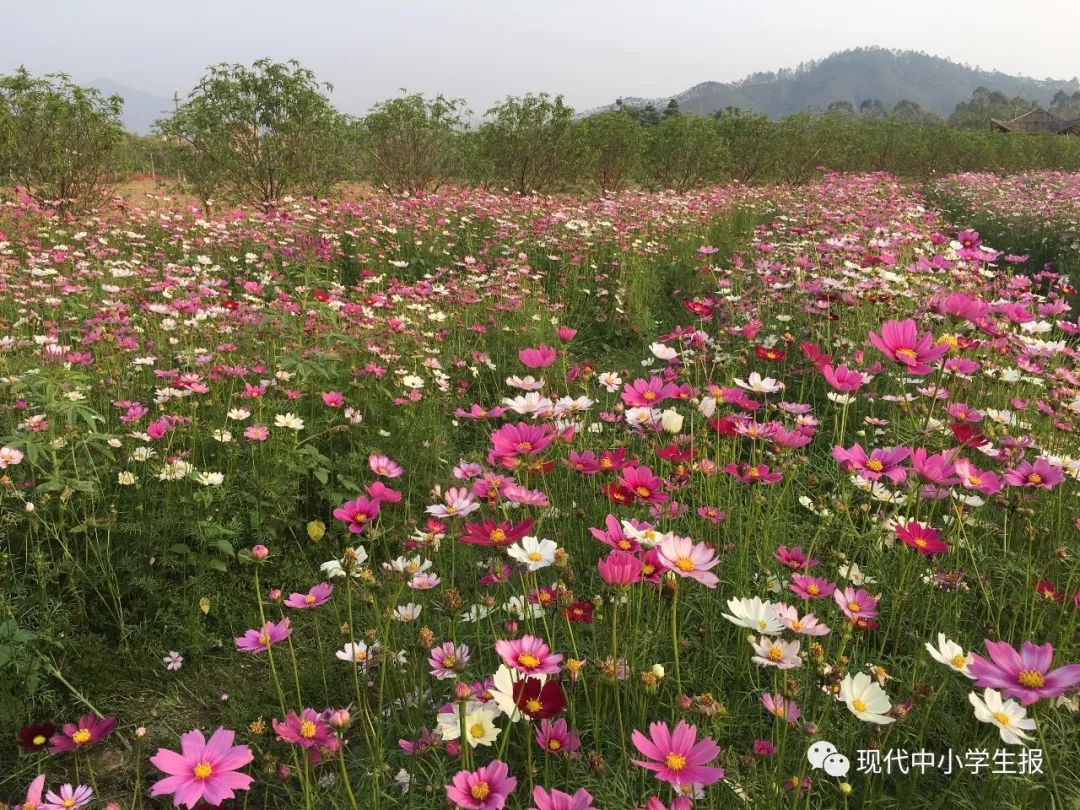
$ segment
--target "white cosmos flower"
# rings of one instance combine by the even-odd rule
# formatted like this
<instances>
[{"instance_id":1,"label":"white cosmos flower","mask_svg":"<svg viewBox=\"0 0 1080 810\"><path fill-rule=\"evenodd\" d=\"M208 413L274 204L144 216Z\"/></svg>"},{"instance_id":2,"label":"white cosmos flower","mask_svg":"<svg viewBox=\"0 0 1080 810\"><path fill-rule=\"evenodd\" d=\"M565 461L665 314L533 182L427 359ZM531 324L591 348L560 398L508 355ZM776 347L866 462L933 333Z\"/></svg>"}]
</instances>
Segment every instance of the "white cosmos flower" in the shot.
<instances>
[{"instance_id":1,"label":"white cosmos flower","mask_svg":"<svg viewBox=\"0 0 1080 810\"><path fill-rule=\"evenodd\" d=\"M758 393L774 393L784 389L784 384L770 377L763 377L757 372L752 372L745 381L739 378L734 378L734 382L740 387Z\"/></svg>"},{"instance_id":2,"label":"white cosmos flower","mask_svg":"<svg viewBox=\"0 0 1080 810\"><path fill-rule=\"evenodd\" d=\"M605 388L610 393L614 393L622 386L623 382L620 376L613 372L603 372L598 377L599 384ZM1080 410L1080 400L1078 400L1078 410Z\"/></svg>"},{"instance_id":3,"label":"white cosmos flower","mask_svg":"<svg viewBox=\"0 0 1080 810\"><path fill-rule=\"evenodd\" d=\"M297 431L304 429L304 420L292 412L276 415L274 423L276 427L291 429Z\"/></svg>"},{"instance_id":4,"label":"white cosmos flower","mask_svg":"<svg viewBox=\"0 0 1080 810\"><path fill-rule=\"evenodd\" d=\"M346 643L343 648L335 652L335 657L342 661L354 664L363 668L366 668L373 654L378 648L377 644L369 646L364 641Z\"/></svg>"},{"instance_id":5,"label":"white cosmos flower","mask_svg":"<svg viewBox=\"0 0 1080 810\"><path fill-rule=\"evenodd\" d=\"M558 549L558 545L550 539L541 539L531 536L526 536L516 543L507 548L507 552L510 557L525 565L528 571L534 572L553 564L555 553Z\"/></svg>"},{"instance_id":6,"label":"white cosmos flower","mask_svg":"<svg viewBox=\"0 0 1080 810\"><path fill-rule=\"evenodd\" d=\"M249 418L251 414L249 410L241 408L233 408L228 411L227 416L230 419L236 421L243 421Z\"/></svg>"},{"instance_id":7,"label":"white cosmos flower","mask_svg":"<svg viewBox=\"0 0 1080 810\"><path fill-rule=\"evenodd\" d=\"M219 486L224 482L224 475L219 472L199 472L195 479L200 485L214 487Z\"/></svg>"},{"instance_id":8,"label":"white cosmos flower","mask_svg":"<svg viewBox=\"0 0 1080 810\"><path fill-rule=\"evenodd\" d=\"M974 708L976 717L979 721L991 723L998 728L1002 741L1009 745L1020 745L1031 737L1024 732L1036 729L1036 724L1034 720L1027 718L1025 708L1016 701L1012 700L1003 701L1000 693L995 689L986 688L981 699L976 692L969 693L969 700Z\"/></svg>"},{"instance_id":9,"label":"white cosmos flower","mask_svg":"<svg viewBox=\"0 0 1080 810\"><path fill-rule=\"evenodd\" d=\"M861 571L856 563L852 563L849 565L842 565L838 566L838 572L840 576L845 578L852 582L856 587L862 587L863 585L876 583L876 579L864 575Z\"/></svg>"},{"instance_id":10,"label":"white cosmos flower","mask_svg":"<svg viewBox=\"0 0 1080 810\"><path fill-rule=\"evenodd\" d=\"M502 731L493 723L500 714L495 710L475 701L471 701L466 704L464 723L466 738L471 747L475 748L480 745L491 745ZM460 739L462 727L461 719L455 707L454 711L439 713L438 723L443 740Z\"/></svg>"},{"instance_id":11,"label":"white cosmos flower","mask_svg":"<svg viewBox=\"0 0 1080 810\"><path fill-rule=\"evenodd\" d=\"M667 361L675 358L679 355L676 349L659 342L650 344L650 352L658 359Z\"/></svg>"},{"instance_id":12,"label":"white cosmos flower","mask_svg":"<svg viewBox=\"0 0 1080 810\"><path fill-rule=\"evenodd\" d=\"M885 724L895 722L895 718L886 716L892 705L886 693L873 679L868 673L860 672L853 676L849 673L842 681L840 696L852 713L861 720L872 723Z\"/></svg>"},{"instance_id":13,"label":"white cosmos flower","mask_svg":"<svg viewBox=\"0 0 1080 810\"><path fill-rule=\"evenodd\" d=\"M722 614L724 618L739 626L745 627L765 635L778 635L783 631L784 626L777 614L777 603L762 601L758 596L748 599L741 599L735 598L728 600L727 605L730 612Z\"/></svg>"},{"instance_id":14,"label":"white cosmos flower","mask_svg":"<svg viewBox=\"0 0 1080 810\"><path fill-rule=\"evenodd\" d=\"M422 606L411 602L404 605L400 605L395 608L394 616L398 621L405 622L409 622L415 620L419 617L422 610Z\"/></svg>"},{"instance_id":15,"label":"white cosmos flower","mask_svg":"<svg viewBox=\"0 0 1080 810\"><path fill-rule=\"evenodd\" d=\"M936 648L929 641L924 646L934 660L967 677L972 678L968 668L973 661L972 653L966 653L960 645L946 637L944 633L938 633Z\"/></svg>"}]
</instances>

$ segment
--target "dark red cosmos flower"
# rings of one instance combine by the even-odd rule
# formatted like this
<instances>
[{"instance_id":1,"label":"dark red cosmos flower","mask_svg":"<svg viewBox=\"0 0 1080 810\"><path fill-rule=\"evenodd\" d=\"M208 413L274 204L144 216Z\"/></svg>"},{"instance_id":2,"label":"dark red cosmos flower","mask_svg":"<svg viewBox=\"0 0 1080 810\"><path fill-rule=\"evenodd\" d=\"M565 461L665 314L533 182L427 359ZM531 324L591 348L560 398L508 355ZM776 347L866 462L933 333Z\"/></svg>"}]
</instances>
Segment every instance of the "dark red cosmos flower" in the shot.
<instances>
[{"instance_id":1,"label":"dark red cosmos flower","mask_svg":"<svg viewBox=\"0 0 1080 810\"><path fill-rule=\"evenodd\" d=\"M986 444L988 440L984 433L976 427L966 423L950 423L950 429L958 443L962 446L974 448Z\"/></svg>"},{"instance_id":2,"label":"dark red cosmos flower","mask_svg":"<svg viewBox=\"0 0 1080 810\"><path fill-rule=\"evenodd\" d=\"M698 455L697 451L691 448L680 448L673 444L670 444L657 450L656 455L662 459L679 463L684 463L692 461Z\"/></svg>"},{"instance_id":3,"label":"dark red cosmos flower","mask_svg":"<svg viewBox=\"0 0 1080 810\"><path fill-rule=\"evenodd\" d=\"M496 522L487 518L481 523L466 523L465 528L465 533L460 539L460 543L489 547L500 547L509 546L530 533L535 523L531 518L516 524L510 521Z\"/></svg>"},{"instance_id":4,"label":"dark red cosmos flower","mask_svg":"<svg viewBox=\"0 0 1080 810\"><path fill-rule=\"evenodd\" d=\"M711 419L707 421L707 426L712 430L718 433L720 436L731 437L738 435L736 428L736 420L730 417L720 417Z\"/></svg>"},{"instance_id":5,"label":"dark red cosmos flower","mask_svg":"<svg viewBox=\"0 0 1080 810\"><path fill-rule=\"evenodd\" d=\"M566 700L562 689L557 681L551 680L543 683L537 678L529 677L515 683L513 693L516 706L525 714L533 719L547 719L561 712L566 706Z\"/></svg>"},{"instance_id":6,"label":"dark red cosmos flower","mask_svg":"<svg viewBox=\"0 0 1080 810\"><path fill-rule=\"evenodd\" d=\"M774 362L783 361L786 357L786 353L780 349L773 347L771 348L759 345L755 347L755 353L758 359Z\"/></svg>"},{"instance_id":7,"label":"dark red cosmos flower","mask_svg":"<svg viewBox=\"0 0 1080 810\"><path fill-rule=\"evenodd\" d=\"M592 623L595 606L591 601L582 600L580 601L575 601L564 610L564 615L566 619L572 622Z\"/></svg>"},{"instance_id":8,"label":"dark red cosmos flower","mask_svg":"<svg viewBox=\"0 0 1080 810\"><path fill-rule=\"evenodd\" d=\"M628 505L634 502L635 496L633 492L625 488L614 482L610 482L602 487L603 494L610 500L621 505Z\"/></svg>"},{"instance_id":9,"label":"dark red cosmos flower","mask_svg":"<svg viewBox=\"0 0 1080 810\"><path fill-rule=\"evenodd\" d=\"M312 294L315 299L321 302L328 302L330 298L329 294L325 291L320 289L315 289Z\"/></svg>"},{"instance_id":10,"label":"dark red cosmos flower","mask_svg":"<svg viewBox=\"0 0 1080 810\"><path fill-rule=\"evenodd\" d=\"M49 739L57 730L52 723L32 723L21 728L17 733L17 744L27 752L36 752L42 750L48 745Z\"/></svg>"},{"instance_id":11,"label":"dark red cosmos flower","mask_svg":"<svg viewBox=\"0 0 1080 810\"><path fill-rule=\"evenodd\" d=\"M1035 588L1036 592L1041 596L1049 600L1063 602L1065 598L1065 594L1057 589L1052 583L1046 580L1041 580L1036 583Z\"/></svg>"}]
</instances>

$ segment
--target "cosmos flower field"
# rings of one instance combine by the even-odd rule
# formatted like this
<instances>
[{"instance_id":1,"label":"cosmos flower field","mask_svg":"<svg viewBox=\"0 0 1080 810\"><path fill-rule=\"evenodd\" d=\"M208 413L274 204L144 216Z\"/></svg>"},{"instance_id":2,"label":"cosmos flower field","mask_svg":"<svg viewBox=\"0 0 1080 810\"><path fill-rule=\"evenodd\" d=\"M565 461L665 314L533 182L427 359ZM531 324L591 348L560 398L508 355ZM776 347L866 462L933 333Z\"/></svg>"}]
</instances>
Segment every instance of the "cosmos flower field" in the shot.
<instances>
[{"instance_id":1,"label":"cosmos flower field","mask_svg":"<svg viewBox=\"0 0 1080 810\"><path fill-rule=\"evenodd\" d=\"M812 186L582 197L528 197L454 188L425 196L285 201L270 214L238 209L207 218L177 199L127 199L69 221L16 199L0 209L0 801L28 810L60 808L422 808L592 810L724 808L1066 808L1080 804L1080 441L1080 361L1075 282L1054 262L1034 262L1015 245L1076 229L1080 175L961 175L939 181L931 197L952 199L948 217L916 188L884 175L825 175ZM970 227L990 210L1011 251Z\"/></svg>"}]
</instances>

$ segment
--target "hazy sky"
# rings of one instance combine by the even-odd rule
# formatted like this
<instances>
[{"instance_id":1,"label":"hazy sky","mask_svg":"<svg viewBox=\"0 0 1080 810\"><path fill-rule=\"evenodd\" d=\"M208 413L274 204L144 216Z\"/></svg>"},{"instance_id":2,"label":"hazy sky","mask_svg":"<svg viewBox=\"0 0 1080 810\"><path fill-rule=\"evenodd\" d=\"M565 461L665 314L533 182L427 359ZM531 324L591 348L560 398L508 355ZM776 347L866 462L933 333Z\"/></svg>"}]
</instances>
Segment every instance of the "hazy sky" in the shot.
<instances>
[{"instance_id":1,"label":"hazy sky","mask_svg":"<svg viewBox=\"0 0 1080 810\"><path fill-rule=\"evenodd\" d=\"M544 90L562 94L579 110L610 103L619 95L664 97L706 80L730 81L755 71L774 70L861 44L917 49L977 66L1038 77L1070 78L1080 73L1080 0L671 0L380 0L286 2L277 0L0 0L0 73L24 64L34 73L63 70L82 82L106 78L164 97L193 87L207 64L223 61L248 63L262 56L297 59L335 86L333 101L344 111L361 114L375 101L397 94L399 88L464 97L477 112L509 94Z\"/></svg>"}]
</instances>

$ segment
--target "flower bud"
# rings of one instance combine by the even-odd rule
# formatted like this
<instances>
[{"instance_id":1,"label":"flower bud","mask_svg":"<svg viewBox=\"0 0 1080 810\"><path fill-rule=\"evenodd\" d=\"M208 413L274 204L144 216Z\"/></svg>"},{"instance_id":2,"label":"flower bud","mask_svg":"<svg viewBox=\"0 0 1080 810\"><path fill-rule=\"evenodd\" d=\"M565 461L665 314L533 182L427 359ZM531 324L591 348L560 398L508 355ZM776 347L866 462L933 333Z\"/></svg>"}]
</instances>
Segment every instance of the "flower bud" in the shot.
<instances>
[{"instance_id":1,"label":"flower bud","mask_svg":"<svg viewBox=\"0 0 1080 810\"><path fill-rule=\"evenodd\" d=\"M667 432L673 434L677 434L682 431L684 417L673 409L667 409L662 413L661 422L663 429Z\"/></svg>"},{"instance_id":2,"label":"flower bud","mask_svg":"<svg viewBox=\"0 0 1080 810\"><path fill-rule=\"evenodd\" d=\"M341 731L349 727L351 723L351 717L349 713L346 709L337 709L331 713L327 721L328 725L335 730Z\"/></svg>"},{"instance_id":3,"label":"flower bud","mask_svg":"<svg viewBox=\"0 0 1080 810\"><path fill-rule=\"evenodd\" d=\"M271 602L276 602L280 601L282 597L282 593L281 589L277 588L273 588L268 592L268 597Z\"/></svg>"},{"instance_id":4,"label":"flower bud","mask_svg":"<svg viewBox=\"0 0 1080 810\"><path fill-rule=\"evenodd\" d=\"M257 562L261 562L269 556L269 549L264 545L258 544L253 546L250 553L252 558Z\"/></svg>"}]
</instances>

